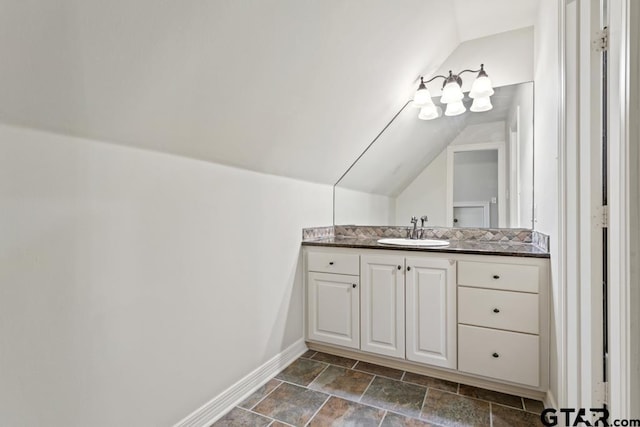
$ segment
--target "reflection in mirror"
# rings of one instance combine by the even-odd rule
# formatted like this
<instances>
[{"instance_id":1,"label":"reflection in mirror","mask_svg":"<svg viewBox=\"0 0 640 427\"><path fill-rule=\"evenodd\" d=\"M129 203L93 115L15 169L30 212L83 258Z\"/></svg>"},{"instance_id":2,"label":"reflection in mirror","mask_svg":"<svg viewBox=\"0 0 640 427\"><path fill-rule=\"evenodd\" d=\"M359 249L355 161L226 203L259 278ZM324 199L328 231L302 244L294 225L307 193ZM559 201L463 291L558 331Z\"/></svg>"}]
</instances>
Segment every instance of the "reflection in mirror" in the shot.
<instances>
[{"instance_id":1,"label":"reflection in mirror","mask_svg":"<svg viewBox=\"0 0 640 427\"><path fill-rule=\"evenodd\" d=\"M336 184L334 188L334 224L381 225L408 225L412 216L428 216L427 227L468 227L533 228L533 82L519 84L496 88L492 101L494 109L479 113L468 112L454 117L443 116L429 121L419 120L411 102L406 105ZM468 108L472 101L467 97L463 102Z\"/></svg>"}]
</instances>

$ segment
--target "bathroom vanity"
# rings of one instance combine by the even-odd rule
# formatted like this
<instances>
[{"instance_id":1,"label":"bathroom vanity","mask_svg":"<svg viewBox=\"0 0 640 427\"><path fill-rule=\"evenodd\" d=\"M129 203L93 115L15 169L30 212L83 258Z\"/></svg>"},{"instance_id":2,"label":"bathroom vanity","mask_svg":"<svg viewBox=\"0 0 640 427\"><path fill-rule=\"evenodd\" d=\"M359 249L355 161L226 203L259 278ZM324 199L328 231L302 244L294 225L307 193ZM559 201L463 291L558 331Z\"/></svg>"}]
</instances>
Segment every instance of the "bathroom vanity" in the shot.
<instances>
[{"instance_id":1,"label":"bathroom vanity","mask_svg":"<svg viewBox=\"0 0 640 427\"><path fill-rule=\"evenodd\" d=\"M375 238L332 238L303 240L306 299L306 339L310 348L441 378L511 393L540 397L548 388L549 356L549 276L548 253L532 245L489 242L452 241L448 247L426 248L389 247L379 244Z\"/></svg>"}]
</instances>

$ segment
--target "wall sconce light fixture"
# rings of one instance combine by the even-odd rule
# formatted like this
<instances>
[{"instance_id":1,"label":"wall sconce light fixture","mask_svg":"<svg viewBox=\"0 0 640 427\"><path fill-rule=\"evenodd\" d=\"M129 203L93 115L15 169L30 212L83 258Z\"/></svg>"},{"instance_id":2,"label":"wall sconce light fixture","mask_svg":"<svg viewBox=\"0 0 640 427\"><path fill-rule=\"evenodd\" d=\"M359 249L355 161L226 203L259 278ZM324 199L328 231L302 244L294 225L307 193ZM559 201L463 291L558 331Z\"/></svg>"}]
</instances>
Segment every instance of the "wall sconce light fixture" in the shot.
<instances>
[{"instance_id":1,"label":"wall sconce light fixture","mask_svg":"<svg viewBox=\"0 0 640 427\"><path fill-rule=\"evenodd\" d=\"M454 75L450 70L448 76L440 75L435 76L425 82L423 75L420 78L420 84L414 96L414 106L421 109L418 118L424 120L431 120L442 116L442 109L434 104L430 93L426 86L426 84L440 78L444 79L441 99L441 103L446 104L446 108L444 114L447 116L456 116L465 112L466 108L462 101L464 97L462 90L462 82L461 75L467 72L478 73L476 78L469 93L469 97L474 100L470 108L471 112L482 112L491 110L493 107L491 103L490 96L494 94L491 81L484 69L484 64L481 64L480 70L474 70L466 69Z\"/></svg>"}]
</instances>

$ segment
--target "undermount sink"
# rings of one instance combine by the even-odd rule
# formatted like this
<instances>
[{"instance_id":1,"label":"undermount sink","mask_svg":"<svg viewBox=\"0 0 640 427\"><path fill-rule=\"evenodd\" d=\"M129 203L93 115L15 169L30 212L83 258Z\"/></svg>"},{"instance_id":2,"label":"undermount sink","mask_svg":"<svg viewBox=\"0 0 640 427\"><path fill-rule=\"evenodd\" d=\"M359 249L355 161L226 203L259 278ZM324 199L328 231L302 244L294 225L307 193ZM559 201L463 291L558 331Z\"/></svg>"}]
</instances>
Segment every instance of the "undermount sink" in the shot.
<instances>
[{"instance_id":1,"label":"undermount sink","mask_svg":"<svg viewBox=\"0 0 640 427\"><path fill-rule=\"evenodd\" d=\"M423 239L394 238L384 238L376 241L381 244L403 246L435 247L440 246L445 246L449 245L449 241L445 240Z\"/></svg>"}]
</instances>

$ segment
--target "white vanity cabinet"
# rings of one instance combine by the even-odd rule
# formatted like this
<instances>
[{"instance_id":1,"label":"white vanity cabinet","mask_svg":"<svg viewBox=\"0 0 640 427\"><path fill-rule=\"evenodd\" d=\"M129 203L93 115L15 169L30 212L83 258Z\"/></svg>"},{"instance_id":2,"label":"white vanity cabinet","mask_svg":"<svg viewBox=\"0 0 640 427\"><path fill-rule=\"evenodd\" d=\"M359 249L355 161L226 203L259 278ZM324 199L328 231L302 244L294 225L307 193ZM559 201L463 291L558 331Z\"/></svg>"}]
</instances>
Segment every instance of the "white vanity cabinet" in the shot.
<instances>
[{"instance_id":1,"label":"white vanity cabinet","mask_svg":"<svg viewBox=\"0 0 640 427\"><path fill-rule=\"evenodd\" d=\"M361 289L360 293L361 331L361 344L360 349L367 352L455 369L456 365L456 298L455 261L422 256L406 256L385 253L380 255L364 252L361 256Z\"/></svg>"},{"instance_id":2,"label":"white vanity cabinet","mask_svg":"<svg viewBox=\"0 0 640 427\"><path fill-rule=\"evenodd\" d=\"M405 358L405 256L362 254L361 259L361 346L361 350L393 357Z\"/></svg>"},{"instance_id":3,"label":"white vanity cabinet","mask_svg":"<svg viewBox=\"0 0 640 427\"><path fill-rule=\"evenodd\" d=\"M526 393L526 389L544 393L548 386L549 358L549 325L548 260L544 258L356 248L305 247L306 306L307 337L310 347L371 362L452 380L514 393Z\"/></svg>"},{"instance_id":4,"label":"white vanity cabinet","mask_svg":"<svg viewBox=\"0 0 640 427\"><path fill-rule=\"evenodd\" d=\"M414 256L406 259L407 266L406 279L406 356L407 360L424 363L435 366L455 369L457 360L456 345L456 275L455 261L445 258L427 258Z\"/></svg>"},{"instance_id":5,"label":"white vanity cabinet","mask_svg":"<svg viewBox=\"0 0 640 427\"><path fill-rule=\"evenodd\" d=\"M360 298L359 255L347 253L308 252L307 257L307 293L308 325L308 339L356 349L360 348Z\"/></svg>"},{"instance_id":6,"label":"white vanity cabinet","mask_svg":"<svg viewBox=\"0 0 640 427\"><path fill-rule=\"evenodd\" d=\"M547 354L548 306L546 270L543 265L537 264L512 262L508 263L485 263L473 261L460 261L458 265L458 311L459 363L458 367L460 371L533 387L540 387L545 381L545 377L540 375L545 369L548 358Z\"/></svg>"}]
</instances>

